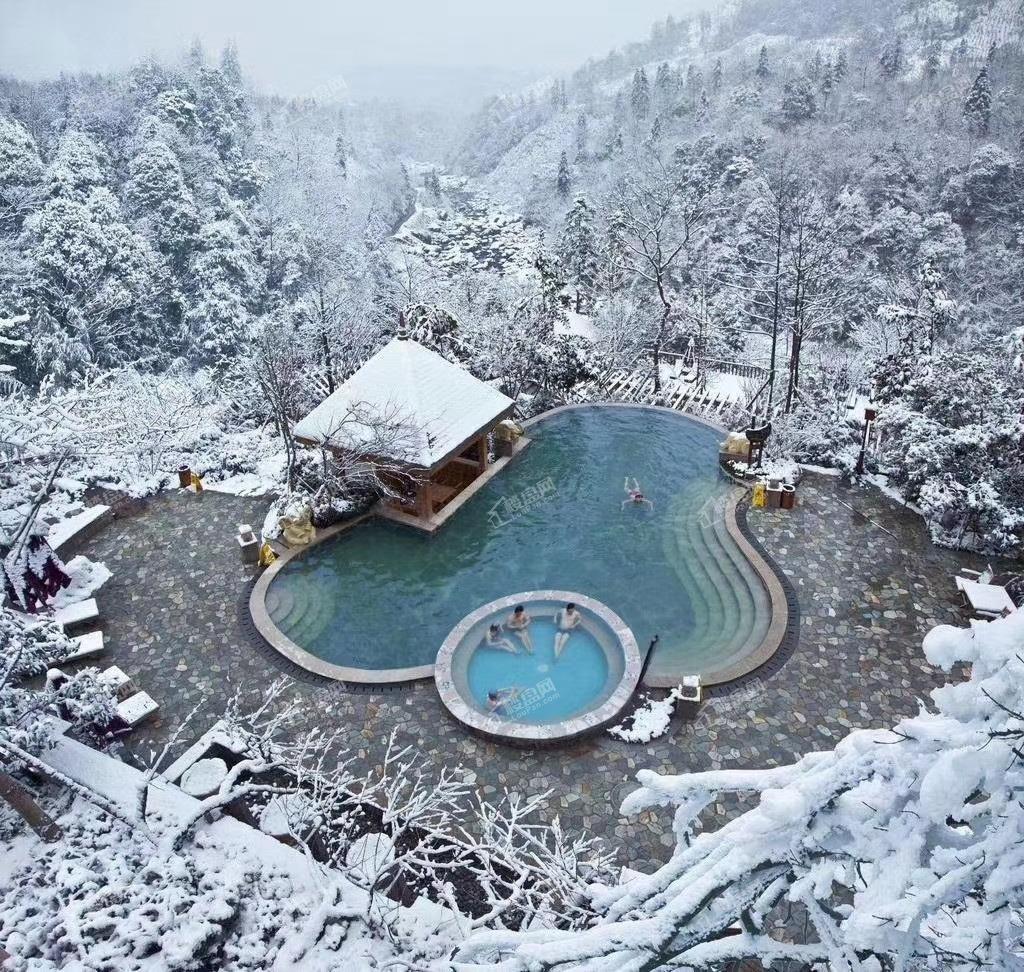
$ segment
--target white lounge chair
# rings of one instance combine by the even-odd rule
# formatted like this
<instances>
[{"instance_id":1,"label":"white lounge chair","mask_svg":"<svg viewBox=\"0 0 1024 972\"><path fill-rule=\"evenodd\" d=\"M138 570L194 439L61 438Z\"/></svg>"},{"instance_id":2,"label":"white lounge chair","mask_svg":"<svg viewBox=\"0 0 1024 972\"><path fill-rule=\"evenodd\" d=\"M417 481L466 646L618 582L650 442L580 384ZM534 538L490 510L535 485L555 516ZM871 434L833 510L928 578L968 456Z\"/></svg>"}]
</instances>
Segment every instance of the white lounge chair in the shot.
<instances>
[{"instance_id":1,"label":"white lounge chair","mask_svg":"<svg viewBox=\"0 0 1024 972\"><path fill-rule=\"evenodd\" d=\"M955 583L965 602L976 616L984 618L997 618L1016 611L1016 606L1004 587L987 583L982 583L959 576L955 578Z\"/></svg>"},{"instance_id":2,"label":"white lounge chair","mask_svg":"<svg viewBox=\"0 0 1024 972\"><path fill-rule=\"evenodd\" d=\"M77 662L96 657L104 652L104 637L102 632L97 630L70 639L75 646L74 650L64 658L62 662Z\"/></svg>"},{"instance_id":3,"label":"white lounge chair","mask_svg":"<svg viewBox=\"0 0 1024 972\"><path fill-rule=\"evenodd\" d=\"M55 612L53 617L56 622L66 628L94 620L99 617L99 610L95 598L90 598L60 609Z\"/></svg>"},{"instance_id":4,"label":"white lounge chair","mask_svg":"<svg viewBox=\"0 0 1024 972\"><path fill-rule=\"evenodd\" d=\"M159 706L146 692L137 692L125 700L117 704L116 710L119 718L129 727L133 727L158 711Z\"/></svg>"},{"instance_id":5,"label":"white lounge chair","mask_svg":"<svg viewBox=\"0 0 1024 972\"><path fill-rule=\"evenodd\" d=\"M965 568L961 568L960 573L960 577L982 584L990 584L995 574L995 572L991 565L987 565L984 571L975 571Z\"/></svg>"}]
</instances>

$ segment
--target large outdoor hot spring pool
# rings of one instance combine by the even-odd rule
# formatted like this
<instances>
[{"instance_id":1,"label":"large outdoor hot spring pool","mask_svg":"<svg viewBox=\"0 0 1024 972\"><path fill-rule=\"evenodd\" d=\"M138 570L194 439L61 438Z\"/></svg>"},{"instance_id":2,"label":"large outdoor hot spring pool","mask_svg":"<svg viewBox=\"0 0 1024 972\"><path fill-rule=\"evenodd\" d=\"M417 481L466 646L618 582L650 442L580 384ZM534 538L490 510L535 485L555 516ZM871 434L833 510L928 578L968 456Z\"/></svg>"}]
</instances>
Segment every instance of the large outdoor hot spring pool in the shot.
<instances>
[{"instance_id":1,"label":"large outdoor hot spring pool","mask_svg":"<svg viewBox=\"0 0 1024 972\"><path fill-rule=\"evenodd\" d=\"M270 584L265 603L272 622L296 645L324 661L348 668L379 671L432 665L444 638L460 620L483 604L520 590L574 590L604 603L630 626L643 651L656 634L660 639L647 674L660 680L691 673L712 677L760 646L772 618L764 585L727 530L725 514L736 487L718 471L717 456L721 432L669 411L606 406L559 410L527 430L533 443L487 484L433 536L379 519L367 521L287 562ZM626 476L637 479L654 509L622 505Z\"/></svg>"}]
</instances>

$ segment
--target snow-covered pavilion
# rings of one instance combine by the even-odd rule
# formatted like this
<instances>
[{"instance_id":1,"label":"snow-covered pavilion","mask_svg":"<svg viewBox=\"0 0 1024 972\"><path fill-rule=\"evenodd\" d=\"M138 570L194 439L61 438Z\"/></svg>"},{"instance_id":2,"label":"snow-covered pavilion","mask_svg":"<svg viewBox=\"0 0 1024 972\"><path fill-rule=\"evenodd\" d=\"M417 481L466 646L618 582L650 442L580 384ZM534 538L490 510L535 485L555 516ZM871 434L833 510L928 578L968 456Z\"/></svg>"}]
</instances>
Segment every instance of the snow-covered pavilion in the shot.
<instances>
[{"instance_id":1,"label":"snow-covered pavilion","mask_svg":"<svg viewBox=\"0 0 1024 972\"><path fill-rule=\"evenodd\" d=\"M384 503L380 511L391 518L432 530L454 511L456 497L463 501L500 467L489 462L488 436L498 424L512 415L514 401L452 362L402 334L392 340L295 426L295 438L302 444L377 460L408 475L413 483L413 496Z\"/></svg>"}]
</instances>

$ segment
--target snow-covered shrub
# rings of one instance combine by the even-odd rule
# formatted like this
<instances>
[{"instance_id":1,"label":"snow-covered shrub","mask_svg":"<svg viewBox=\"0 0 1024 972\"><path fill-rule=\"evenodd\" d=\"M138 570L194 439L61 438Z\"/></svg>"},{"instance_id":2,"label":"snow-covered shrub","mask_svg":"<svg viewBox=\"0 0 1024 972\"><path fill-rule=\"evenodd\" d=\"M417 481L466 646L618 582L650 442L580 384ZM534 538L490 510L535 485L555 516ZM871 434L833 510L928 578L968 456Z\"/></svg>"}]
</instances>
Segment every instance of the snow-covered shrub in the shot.
<instances>
[{"instance_id":1,"label":"snow-covered shrub","mask_svg":"<svg viewBox=\"0 0 1024 972\"><path fill-rule=\"evenodd\" d=\"M49 744L54 717L59 716L83 729L109 726L115 714L114 699L110 689L97 680L97 669L85 668L56 683L52 678L44 688L29 682L58 665L75 647L56 623L41 617L24 615L5 606L0 608L0 758L9 765L23 766L27 756L37 754Z\"/></svg>"},{"instance_id":2,"label":"snow-covered shrub","mask_svg":"<svg viewBox=\"0 0 1024 972\"><path fill-rule=\"evenodd\" d=\"M799 463L835 468L850 474L855 467L860 444L860 429L857 420L844 415L840 417L808 401L801 401L794 411L775 420L766 448L768 455L775 458L787 458Z\"/></svg>"},{"instance_id":3,"label":"snow-covered shrub","mask_svg":"<svg viewBox=\"0 0 1024 972\"><path fill-rule=\"evenodd\" d=\"M1021 489L1022 469L1019 452L1024 402L1024 382L1003 357L947 350L906 360L898 373L890 366L885 369L886 380L879 390L879 416L883 446L876 463L908 500L921 506L935 541L953 546L972 546L984 551L1014 553L1024 539L1024 494Z\"/></svg>"}]
</instances>

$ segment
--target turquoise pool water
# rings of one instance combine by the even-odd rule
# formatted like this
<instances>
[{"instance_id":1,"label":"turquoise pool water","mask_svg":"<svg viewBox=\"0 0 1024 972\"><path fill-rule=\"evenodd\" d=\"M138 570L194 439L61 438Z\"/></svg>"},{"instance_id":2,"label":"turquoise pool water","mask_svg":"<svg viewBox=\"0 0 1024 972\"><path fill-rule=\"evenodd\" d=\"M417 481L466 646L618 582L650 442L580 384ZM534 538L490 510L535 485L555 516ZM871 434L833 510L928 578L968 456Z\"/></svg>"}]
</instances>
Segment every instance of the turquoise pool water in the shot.
<instances>
[{"instance_id":1,"label":"turquoise pool water","mask_svg":"<svg viewBox=\"0 0 1024 972\"><path fill-rule=\"evenodd\" d=\"M582 626L573 631L559 656L555 657L554 643L557 629L552 616L560 605L527 604L532 621L528 629L533 651L529 652L516 633L507 631L501 633L519 652L514 654L487 645L483 635L490 623L504 624L509 612L504 611L490 617L472 632L463 649L470 653L466 674L466 682L472 699L481 712L489 712L488 694L513 691L516 695L496 711L500 715L519 722L545 723L568 719L593 708L611 693L621 674L622 664L613 669L604 650L593 634Z\"/></svg>"},{"instance_id":2,"label":"turquoise pool water","mask_svg":"<svg viewBox=\"0 0 1024 972\"><path fill-rule=\"evenodd\" d=\"M656 633L661 639L649 672L663 677L708 672L725 666L760 644L771 618L767 597L760 580L725 530L724 513L732 486L717 469L718 432L676 414L621 407L567 409L530 428L532 444L474 497L433 537L382 520L365 523L289 562L270 585L265 602L272 620L291 640L314 655L338 665L375 670L430 665L451 628L477 607L516 590L576 590L604 603L631 627L643 651ZM636 477L654 508L623 507L625 476Z\"/></svg>"}]
</instances>

